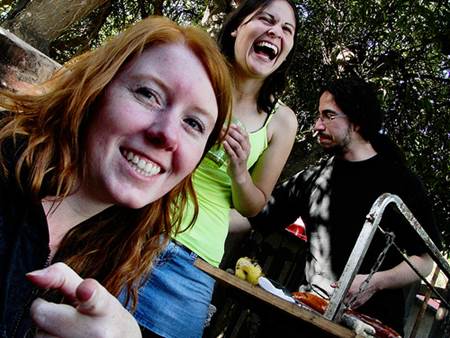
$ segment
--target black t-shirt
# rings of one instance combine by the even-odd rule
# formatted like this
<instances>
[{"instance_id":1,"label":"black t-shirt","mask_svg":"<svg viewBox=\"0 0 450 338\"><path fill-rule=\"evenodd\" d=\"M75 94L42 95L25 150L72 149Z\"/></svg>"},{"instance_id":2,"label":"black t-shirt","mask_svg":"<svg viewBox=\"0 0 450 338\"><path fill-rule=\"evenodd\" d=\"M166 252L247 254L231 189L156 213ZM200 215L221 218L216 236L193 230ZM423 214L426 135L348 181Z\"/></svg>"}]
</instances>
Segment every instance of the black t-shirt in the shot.
<instances>
[{"instance_id":1,"label":"black t-shirt","mask_svg":"<svg viewBox=\"0 0 450 338\"><path fill-rule=\"evenodd\" d=\"M419 180L411 172L401 165L390 163L378 155L368 160L359 162L336 160L331 177L330 190L330 214L329 229L331 233L331 249L339 254L331 255L333 260L332 266L334 271L341 273L363 225L373 203L381 194L388 192L399 196L412 212L422 226L435 237L434 224L429 201L426 196ZM392 231L397 235L395 240L398 246L406 251L408 255L419 255L426 252L426 247L408 223L391 203L387 208L379 225L385 230ZM378 257L378 253L385 247L385 239L381 232L377 231L359 273L368 273ZM389 269L400 263L402 259L399 255L391 254L386 256L382 269Z\"/></svg>"},{"instance_id":2,"label":"black t-shirt","mask_svg":"<svg viewBox=\"0 0 450 338\"><path fill-rule=\"evenodd\" d=\"M437 237L431 212L430 204L418 179L402 165L388 162L380 156L376 156L366 161L354 162L336 160L331 178L330 205L330 228L332 269L336 272L338 276L342 273L348 258L373 203L383 193L388 192L399 196L412 212L421 225L435 238ZM402 333L404 311L404 295L402 289L382 290L358 310L380 319ZM426 248L422 241L405 219L391 203L383 215L379 226L386 231L392 231L395 235L395 243L409 255L419 255L426 252ZM359 271L360 274L368 274L386 245L386 238L377 230ZM394 267L402 262L402 257L392 246L388 252L379 270L386 270Z\"/></svg>"},{"instance_id":3,"label":"black t-shirt","mask_svg":"<svg viewBox=\"0 0 450 338\"><path fill-rule=\"evenodd\" d=\"M310 254L304 273L309 283L322 282L326 284L338 280L342 272L364 224L366 216L376 199L382 194L387 192L397 195L401 198L433 240L439 246L439 236L433 220L430 203L419 180L403 165L377 155L367 160L354 162L332 158L318 166L301 172L280 186L276 188L269 203L259 215L251 220L253 225L262 228L269 226L287 226L300 216L305 222ZM404 310L404 299L402 289L379 291L359 310L380 320L402 333ZM409 224L391 203L386 210L380 225L383 229L393 231L396 236L395 243L409 255L419 255L426 252L425 246ZM378 256L385 246L385 239L381 233L377 231L358 273L368 274ZM379 270L389 269L399 264L402 260L401 256L391 248Z\"/></svg>"}]
</instances>

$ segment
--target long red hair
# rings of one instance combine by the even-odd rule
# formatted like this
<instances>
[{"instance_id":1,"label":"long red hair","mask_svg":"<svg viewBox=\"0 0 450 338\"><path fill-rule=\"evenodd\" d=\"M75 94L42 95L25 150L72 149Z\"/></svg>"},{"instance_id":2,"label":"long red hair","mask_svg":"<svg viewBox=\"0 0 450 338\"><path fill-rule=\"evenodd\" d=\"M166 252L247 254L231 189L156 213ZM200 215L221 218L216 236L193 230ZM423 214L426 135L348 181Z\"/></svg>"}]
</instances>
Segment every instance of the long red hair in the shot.
<instances>
[{"instance_id":1,"label":"long red hair","mask_svg":"<svg viewBox=\"0 0 450 338\"><path fill-rule=\"evenodd\" d=\"M137 23L99 48L68 62L50 80L43 84L32 94L14 94L0 91L0 105L11 111L0 122L0 150L7 140L20 138L26 141L16 165L14 174L22 188L38 202L45 196L54 196L61 201L77 188L77 179L83 176L84 151L83 146L84 131L90 122L90 117L95 114L94 103L114 77L129 60L151 46L167 43L182 43L192 50L202 63L209 77L217 99L218 117L214 128L207 142L204 153L220 138L222 128L230 116L232 99L231 82L227 65L213 40L203 31L194 27L181 27L168 19L160 17L150 17ZM133 210L118 206L113 207L72 229L63 240L56 255L83 276L95 278L116 296L125 286L129 297L136 301L136 286L151 268L154 259L172 232L177 231L184 207L190 195L196 201L190 174L163 197L143 208ZM6 164L2 162L3 169L7 171Z\"/></svg>"}]
</instances>

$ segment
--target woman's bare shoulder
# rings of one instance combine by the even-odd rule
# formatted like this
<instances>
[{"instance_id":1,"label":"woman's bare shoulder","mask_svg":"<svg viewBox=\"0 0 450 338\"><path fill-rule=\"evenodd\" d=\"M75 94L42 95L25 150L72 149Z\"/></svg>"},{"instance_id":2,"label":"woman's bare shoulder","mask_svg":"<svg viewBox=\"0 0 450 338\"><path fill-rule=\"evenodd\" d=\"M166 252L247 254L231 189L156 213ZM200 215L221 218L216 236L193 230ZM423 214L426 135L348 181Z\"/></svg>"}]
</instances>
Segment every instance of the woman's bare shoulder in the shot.
<instances>
[{"instance_id":1,"label":"woman's bare shoulder","mask_svg":"<svg viewBox=\"0 0 450 338\"><path fill-rule=\"evenodd\" d=\"M296 130L298 126L297 118L295 112L291 108L281 101L279 101L278 106L275 112L271 122L277 130L285 131L289 131Z\"/></svg>"}]
</instances>

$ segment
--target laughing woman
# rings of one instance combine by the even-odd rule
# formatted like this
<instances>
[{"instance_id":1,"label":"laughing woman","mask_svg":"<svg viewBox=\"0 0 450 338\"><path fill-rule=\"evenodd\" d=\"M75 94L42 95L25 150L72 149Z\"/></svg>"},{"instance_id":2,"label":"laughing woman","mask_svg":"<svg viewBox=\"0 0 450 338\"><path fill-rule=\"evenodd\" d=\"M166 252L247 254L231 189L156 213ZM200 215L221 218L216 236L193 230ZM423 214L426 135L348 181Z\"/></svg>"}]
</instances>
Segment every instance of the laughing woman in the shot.
<instances>
[{"instance_id":1,"label":"laughing woman","mask_svg":"<svg viewBox=\"0 0 450 338\"><path fill-rule=\"evenodd\" d=\"M38 327L37 337L140 337L140 330L132 316L113 296L124 290L129 299L136 302L136 287L147 274L164 241L178 223L187 199L194 201L191 174L207 151L218 139L231 107L231 83L227 66L215 43L201 30L190 27L180 27L168 19L154 17L141 21L100 48L69 63L34 95L22 95L0 92L0 105L8 109L0 118L0 337L27 337L33 334L32 318ZM29 280L40 288L53 289L65 297L63 305L41 299L41 291L26 280L26 273Z\"/></svg>"},{"instance_id":2,"label":"laughing woman","mask_svg":"<svg viewBox=\"0 0 450 338\"><path fill-rule=\"evenodd\" d=\"M196 211L194 202L188 200L188 207L182 221L182 232L174 234L164 254L160 256L147 282L139 291L139 303L135 315L141 325L147 328L151 333L166 337L201 337L214 285L214 280L193 265L196 258L200 257L216 267L220 264L224 251L224 244L228 232L230 211L233 207L245 216L255 215L266 203L288 157L296 135L297 121L294 112L277 99L285 87L287 71L292 59L295 39L298 23L296 8L292 2L285 0L244 0L225 22L219 37L219 45L230 63L233 80L233 120L222 147L212 149L201 163L194 176L194 187L199 201L199 211L193 227L190 223ZM227 159L221 158L224 153Z\"/></svg>"}]
</instances>

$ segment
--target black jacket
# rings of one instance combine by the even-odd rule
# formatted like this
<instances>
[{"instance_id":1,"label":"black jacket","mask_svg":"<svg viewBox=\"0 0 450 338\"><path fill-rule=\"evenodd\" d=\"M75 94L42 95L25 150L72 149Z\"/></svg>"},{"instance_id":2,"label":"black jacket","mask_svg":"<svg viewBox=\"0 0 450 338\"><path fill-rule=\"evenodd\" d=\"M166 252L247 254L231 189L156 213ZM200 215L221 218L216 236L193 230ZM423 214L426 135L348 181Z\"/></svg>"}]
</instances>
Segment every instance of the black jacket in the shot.
<instances>
[{"instance_id":1,"label":"black jacket","mask_svg":"<svg viewBox=\"0 0 450 338\"><path fill-rule=\"evenodd\" d=\"M32 201L29 194L20 189L13 174L7 177L0 170L0 337L5 338L25 337L32 327L29 309L32 302L38 295L38 291L25 277L26 273L46 266L49 255L48 241L49 243L48 227L43 209L39 201ZM3 150L1 156L3 163L7 163L10 172L14 173L15 160L17 156L14 149L10 146Z\"/></svg>"}]
</instances>

